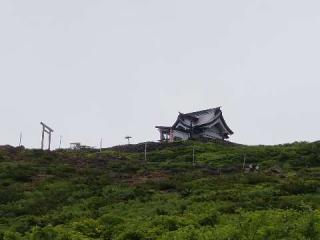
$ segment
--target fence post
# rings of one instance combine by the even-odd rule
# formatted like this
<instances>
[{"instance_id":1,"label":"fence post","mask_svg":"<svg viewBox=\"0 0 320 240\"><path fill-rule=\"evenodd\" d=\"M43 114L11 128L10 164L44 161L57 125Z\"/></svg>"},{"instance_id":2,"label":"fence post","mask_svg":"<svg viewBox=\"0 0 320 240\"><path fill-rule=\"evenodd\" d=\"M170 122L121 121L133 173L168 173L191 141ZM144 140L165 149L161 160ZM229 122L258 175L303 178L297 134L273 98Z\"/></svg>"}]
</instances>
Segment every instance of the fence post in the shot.
<instances>
[{"instance_id":1,"label":"fence post","mask_svg":"<svg viewBox=\"0 0 320 240\"><path fill-rule=\"evenodd\" d=\"M145 160L147 163L147 143L145 143L145 149L144 154Z\"/></svg>"},{"instance_id":2,"label":"fence post","mask_svg":"<svg viewBox=\"0 0 320 240\"><path fill-rule=\"evenodd\" d=\"M195 166L195 150L193 146L193 166Z\"/></svg>"},{"instance_id":3,"label":"fence post","mask_svg":"<svg viewBox=\"0 0 320 240\"><path fill-rule=\"evenodd\" d=\"M243 168L243 171L245 169L246 159L246 154L244 154Z\"/></svg>"}]
</instances>

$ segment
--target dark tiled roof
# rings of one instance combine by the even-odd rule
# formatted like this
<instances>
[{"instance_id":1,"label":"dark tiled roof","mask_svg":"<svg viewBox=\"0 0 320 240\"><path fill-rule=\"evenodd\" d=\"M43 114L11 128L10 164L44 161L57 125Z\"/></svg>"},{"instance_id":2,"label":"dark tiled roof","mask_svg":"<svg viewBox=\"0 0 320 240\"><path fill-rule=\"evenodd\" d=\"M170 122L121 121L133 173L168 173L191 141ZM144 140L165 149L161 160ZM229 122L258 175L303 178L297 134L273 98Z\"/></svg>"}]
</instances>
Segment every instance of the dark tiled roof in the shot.
<instances>
[{"instance_id":1,"label":"dark tiled roof","mask_svg":"<svg viewBox=\"0 0 320 240\"><path fill-rule=\"evenodd\" d=\"M171 129L171 127L167 126L155 126L155 128L162 129Z\"/></svg>"},{"instance_id":2,"label":"dark tiled roof","mask_svg":"<svg viewBox=\"0 0 320 240\"><path fill-rule=\"evenodd\" d=\"M176 127L179 123L187 129L186 132L190 132L190 128L194 130L195 131L200 131L207 127L208 126L215 123L216 122L220 119L225 128L229 133L227 134L233 134L233 131L229 128L224 119L222 115L221 107L216 107L218 108L212 108L199 111L192 112L183 114L184 113L179 113L179 115L172 127L162 126L156 126L156 128L166 130L172 129L176 129ZM200 124L201 125L195 123L197 123L201 115L209 114L213 114L213 119L207 122ZM184 121L184 119L188 119L188 118L192 121L191 125L187 125ZM192 126L193 122L195 125ZM178 130L181 131L181 129Z\"/></svg>"},{"instance_id":3,"label":"dark tiled roof","mask_svg":"<svg viewBox=\"0 0 320 240\"><path fill-rule=\"evenodd\" d=\"M182 114L185 116L191 116L195 117L199 115L207 114L213 111L215 112L220 110L220 107L216 107L218 108L212 108L199 111Z\"/></svg>"}]
</instances>

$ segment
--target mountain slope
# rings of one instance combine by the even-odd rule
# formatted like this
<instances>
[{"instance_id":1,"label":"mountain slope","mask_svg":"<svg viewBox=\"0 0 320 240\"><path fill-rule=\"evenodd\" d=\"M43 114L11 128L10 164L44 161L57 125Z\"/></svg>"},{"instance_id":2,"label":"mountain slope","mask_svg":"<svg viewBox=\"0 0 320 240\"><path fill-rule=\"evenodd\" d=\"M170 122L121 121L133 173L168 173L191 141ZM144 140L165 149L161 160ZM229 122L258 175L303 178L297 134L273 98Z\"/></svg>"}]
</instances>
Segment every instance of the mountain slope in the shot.
<instances>
[{"instance_id":1,"label":"mountain slope","mask_svg":"<svg viewBox=\"0 0 320 240\"><path fill-rule=\"evenodd\" d=\"M173 144L164 144L148 143L147 162L144 158L144 144L103 149L103 152L85 151L78 152L62 150L50 152L5 146L0 148L0 239L165 239L320 239L320 143L297 143L274 146L245 146L219 143L187 141ZM248 171L249 164L260 166L258 170ZM195 158L193 162L193 149Z\"/></svg>"}]
</instances>

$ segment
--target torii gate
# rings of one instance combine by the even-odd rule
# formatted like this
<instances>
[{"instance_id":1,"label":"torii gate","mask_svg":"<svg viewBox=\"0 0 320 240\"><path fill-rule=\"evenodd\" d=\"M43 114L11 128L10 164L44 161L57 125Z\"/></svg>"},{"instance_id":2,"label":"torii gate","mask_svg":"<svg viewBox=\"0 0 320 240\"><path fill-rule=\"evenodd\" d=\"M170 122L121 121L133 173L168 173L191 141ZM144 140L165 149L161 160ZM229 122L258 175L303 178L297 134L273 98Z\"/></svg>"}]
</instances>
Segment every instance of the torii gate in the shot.
<instances>
[{"instance_id":1,"label":"torii gate","mask_svg":"<svg viewBox=\"0 0 320 240\"><path fill-rule=\"evenodd\" d=\"M48 126L42 122L39 123L42 125L42 133L41 148L43 151L44 147L44 134L47 133L49 138L47 139L49 140L48 143L48 150L50 150L51 146L51 136L52 132L53 132L55 131Z\"/></svg>"}]
</instances>

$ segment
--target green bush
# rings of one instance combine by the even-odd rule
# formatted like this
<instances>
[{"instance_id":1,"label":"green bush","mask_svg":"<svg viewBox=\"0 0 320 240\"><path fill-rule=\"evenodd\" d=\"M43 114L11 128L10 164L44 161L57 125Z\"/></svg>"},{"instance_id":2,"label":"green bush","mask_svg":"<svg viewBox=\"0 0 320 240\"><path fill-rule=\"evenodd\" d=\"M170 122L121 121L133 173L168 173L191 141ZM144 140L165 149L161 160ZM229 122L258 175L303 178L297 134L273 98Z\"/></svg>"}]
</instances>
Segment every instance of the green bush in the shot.
<instances>
[{"instance_id":1,"label":"green bush","mask_svg":"<svg viewBox=\"0 0 320 240\"><path fill-rule=\"evenodd\" d=\"M209 226L213 227L218 223L219 219L219 213L217 212L213 212L205 216L199 220L199 224L202 226Z\"/></svg>"},{"instance_id":2,"label":"green bush","mask_svg":"<svg viewBox=\"0 0 320 240\"><path fill-rule=\"evenodd\" d=\"M291 180L284 182L281 186L281 190L286 194L300 194L313 193L317 192L319 188L319 184L317 181L309 180L306 181L301 179L291 179Z\"/></svg>"},{"instance_id":3,"label":"green bush","mask_svg":"<svg viewBox=\"0 0 320 240\"><path fill-rule=\"evenodd\" d=\"M117 239L194 239L205 240L210 239L225 240L252 239L256 240L301 239L319 239L320 222L320 178L319 169L320 143L298 143L274 146L234 146L188 141L177 144L156 145L150 152L148 162L143 161L143 151L127 152L122 150L120 157L117 151L106 150L101 153L90 151L52 151L18 150L14 148L0 148L0 240L29 240L46 239L68 240ZM261 167L261 172L244 174L242 170L244 155L248 163L258 163ZM192 151L194 147L197 164L192 166ZM272 170L275 166L281 166L281 174ZM231 171L216 171L220 168Z\"/></svg>"}]
</instances>

